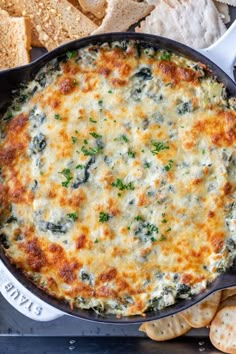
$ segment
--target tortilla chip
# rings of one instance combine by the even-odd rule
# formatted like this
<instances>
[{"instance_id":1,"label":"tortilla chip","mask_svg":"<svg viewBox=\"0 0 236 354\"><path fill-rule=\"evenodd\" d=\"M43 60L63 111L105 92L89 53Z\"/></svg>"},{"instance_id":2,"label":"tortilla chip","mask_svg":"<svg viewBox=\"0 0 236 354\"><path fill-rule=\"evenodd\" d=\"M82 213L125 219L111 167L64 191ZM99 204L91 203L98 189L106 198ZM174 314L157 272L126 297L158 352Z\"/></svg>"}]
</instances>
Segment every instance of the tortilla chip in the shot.
<instances>
[{"instance_id":1,"label":"tortilla chip","mask_svg":"<svg viewBox=\"0 0 236 354\"><path fill-rule=\"evenodd\" d=\"M209 336L212 343L216 348L226 353L236 353L236 327L235 323L236 313L236 306L227 306L220 310L217 314L212 322L210 328L210 332Z\"/></svg>"},{"instance_id":2,"label":"tortilla chip","mask_svg":"<svg viewBox=\"0 0 236 354\"><path fill-rule=\"evenodd\" d=\"M139 328L139 331L144 332L146 332L146 323L144 323L142 324L141 325Z\"/></svg>"},{"instance_id":3,"label":"tortilla chip","mask_svg":"<svg viewBox=\"0 0 236 354\"><path fill-rule=\"evenodd\" d=\"M165 318L150 322L145 323L145 328L147 336L154 340L159 341L163 341L175 338L180 336L188 332L191 328L191 327L183 318L178 312L176 315L173 315Z\"/></svg>"},{"instance_id":4,"label":"tortilla chip","mask_svg":"<svg viewBox=\"0 0 236 354\"><path fill-rule=\"evenodd\" d=\"M222 301L223 301L229 297L234 296L232 295L236 295L236 287L230 287L232 288L225 289L223 290L222 295Z\"/></svg>"},{"instance_id":5,"label":"tortilla chip","mask_svg":"<svg viewBox=\"0 0 236 354\"><path fill-rule=\"evenodd\" d=\"M221 292L217 292L210 295L206 298L200 302L193 306L180 313L188 324L192 327L195 328L199 328L207 326L211 322L215 315L219 306L221 298Z\"/></svg>"},{"instance_id":6,"label":"tortilla chip","mask_svg":"<svg viewBox=\"0 0 236 354\"><path fill-rule=\"evenodd\" d=\"M168 4L162 1L158 1L156 7L151 13L145 20L141 22L140 27L136 27L134 31L139 32L153 34L165 37L184 43L184 39L178 27L174 21L172 16L170 12L170 9Z\"/></svg>"},{"instance_id":7,"label":"tortilla chip","mask_svg":"<svg viewBox=\"0 0 236 354\"><path fill-rule=\"evenodd\" d=\"M221 3L215 0L214 1L214 3L220 15L220 16L225 24L228 24L226 23L230 22L230 18L229 7L227 4Z\"/></svg>"},{"instance_id":8,"label":"tortilla chip","mask_svg":"<svg viewBox=\"0 0 236 354\"><path fill-rule=\"evenodd\" d=\"M170 10L171 14L183 37L186 44L194 48L204 48L208 47L212 44L223 35L226 30L226 28L212 0L190 0L186 1L178 0L166 0L171 8Z\"/></svg>"},{"instance_id":9,"label":"tortilla chip","mask_svg":"<svg viewBox=\"0 0 236 354\"><path fill-rule=\"evenodd\" d=\"M140 3L133 0L107 0L107 5L106 14L104 18L100 27L91 34L96 34L110 32L115 32L126 31L130 26L138 21L142 18L149 14L154 7L150 5L145 2Z\"/></svg>"}]
</instances>

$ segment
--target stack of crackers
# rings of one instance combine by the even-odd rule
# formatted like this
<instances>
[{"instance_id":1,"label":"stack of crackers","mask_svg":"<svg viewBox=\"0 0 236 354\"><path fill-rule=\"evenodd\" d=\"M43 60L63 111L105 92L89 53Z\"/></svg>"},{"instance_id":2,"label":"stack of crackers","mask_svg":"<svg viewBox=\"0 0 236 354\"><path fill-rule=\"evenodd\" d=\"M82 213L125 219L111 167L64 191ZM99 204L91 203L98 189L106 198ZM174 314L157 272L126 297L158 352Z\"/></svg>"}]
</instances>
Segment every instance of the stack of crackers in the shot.
<instances>
[{"instance_id":1,"label":"stack of crackers","mask_svg":"<svg viewBox=\"0 0 236 354\"><path fill-rule=\"evenodd\" d=\"M209 296L204 300L182 312L176 314L162 319L150 322L147 322L141 325L140 330L144 332L152 339L158 341L163 341L175 338L184 334L185 334L193 328L199 328L206 327L210 328L209 333L210 340L215 347L225 353L236 354L236 286L223 291L219 291Z\"/></svg>"},{"instance_id":2,"label":"stack of crackers","mask_svg":"<svg viewBox=\"0 0 236 354\"><path fill-rule=\"evenodd\" d=\"M29 51L32 46L45 48L50 50L68 41L76 39L93 34L126 31L133 25L134 31L154 34L174 39L195 48L207 47L219 38L226 30L225 23L230 22L228 4L236 6L236 0L106 0L0 0L0 69L23 65L30 61ZM136 25L141 19L141 23Z\"/></svg>"}]
</instances>

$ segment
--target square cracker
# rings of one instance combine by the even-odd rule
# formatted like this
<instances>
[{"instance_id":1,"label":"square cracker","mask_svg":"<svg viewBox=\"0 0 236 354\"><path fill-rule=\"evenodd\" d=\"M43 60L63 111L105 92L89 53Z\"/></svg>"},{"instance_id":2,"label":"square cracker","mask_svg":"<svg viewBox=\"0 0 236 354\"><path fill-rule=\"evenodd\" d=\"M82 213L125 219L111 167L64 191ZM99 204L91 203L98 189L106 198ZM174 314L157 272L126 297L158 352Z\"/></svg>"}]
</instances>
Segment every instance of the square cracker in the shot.
<instances>
[{"instance_id":1,"label":"square cracker","mask_svg":"<svg viewBox=\"0 0 236 354\"><path fill-rule=\"evenodd\" d=\"M174 21L172 15L171 15L169 6L166 2L158 0L147 0L155 5L155 9L151 13L145 20L141 22L140 26L135 28L135 31L138 32L153 34L169 38L183 43L185 42L180 30Z\"/></svg>"},{"instance_id":2,"label":"square cracker","mask_svg":"<svg viewBox=\"0 0 236 354\"><path fill-rule=\"evenodd\" d=\"M184 39L186 44L194 48L205 48L211 45L223 35L226 30L226 28L212 0L166 0L170 7L171 14Z\"/></svg>"},{"instance_id":3,"label":"square cracker","mask_svg":"<svg viewBox=\"0 0 236 354\"><path fill-rule=\"evenodd\" d=\"M110 32L116 32L126 31L130 26L138 21L150 13L154 7L145 2L137 2L133 0L107 0L107 5L106 14L100 27L95 31L91 34L96 34Z\"/></svg>"}]
</instances>

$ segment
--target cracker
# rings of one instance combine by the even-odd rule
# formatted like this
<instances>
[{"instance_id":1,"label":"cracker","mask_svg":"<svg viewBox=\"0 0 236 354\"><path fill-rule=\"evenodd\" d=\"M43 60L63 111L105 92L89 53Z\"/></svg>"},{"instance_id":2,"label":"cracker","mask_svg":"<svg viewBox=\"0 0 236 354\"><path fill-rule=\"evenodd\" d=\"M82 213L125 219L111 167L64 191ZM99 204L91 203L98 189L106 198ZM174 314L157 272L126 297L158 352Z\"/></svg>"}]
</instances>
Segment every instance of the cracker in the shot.
<instances>
[{"instance_id":1,"label":"cracker","mask_svg":"<svg viewBox=\"0 0 236 354\"><path fill-rule=\"evenodd\" d=\"M236 295L232 296L231 296L226 299L222 302L221 302L218 310L220 310L225 307L228 306L236 306Z\"/></svg>"},{"instance_id":2,"label":"cracker","mask_svg":"<svg viewBox=\"0 0 236 354\"><path fill-rule=\"evenodd\" d=\"M146 323L144 323L142 324L141 325L139 328L139 331L144 332L146 332Z\"/></svg>"},{"instance_id":3,"label":"cracker","mask_svg":"<svg viewBox=\"0 0 236 354\"><path fill-rule=\"evenodd\" d=\"M202 301L191 307L180 313L188 324L194 328L200 328L206 326L212 321L219 306L221 298L221 292L217 292L212 294L206 298Z\"/></svg>"},{"instance_id":4,"label":"cracker","mask_svg":"<svg viewBox=\"0 0 236 354\"><path fill-rule=\"evenodd\" d=\"M173 6L170 6L170 10L171 14L183 37L186 44L194 48L204 48L209 46L222 36L226 30L226 28L212 0L187 0L189 1L181 0L168 0L168 4Z\"/></svg>"},{"instance_id":5,"label":"cracker","mask_svg":"<svg viewBox=\"0 0 236 354\"><path fill-rule=\"evenodd\" d=\"M170 9L168 4L162 1L156 3L155 9L151 13L145 20L141 22L140 27L136 27L135 30L137 32L141 32L146 33L153 34L165 37L184 43L184 39L178 27L174 21L170 12ZM155 0L148 0L154 3Z\"/></svg>"},{"instance_id":6,"label":"cracker","mask_svg":"<svg viewBox=\"0 0 236 354\"><path fill-rule=\"evenodd\" d=\"M106 0L79 0L79 4L80 4L83 10L91 13L100 19L104 17L106 9Z\"/></svg>"},{"instance_id":7,"label":"cracker","mask_svg":"<svg viewBox=\"0 0 236 354\"><path fill-rule=\"evenodd\" d=\"M221 3L215 0L214 1L214 3L220 15L220 16L225 24L228 24L226 23L230 22L230 18L229 7L227 4Z\"/></svg>"},{"instance_id":8,"label":"cracker","mask_svg":"<svg viewBox=\"0 0 236 354\"><path fill-rule=\"evenodd\" d=\"M232 295L236 295L236 287L231 287L233 288L230 288L223 290L222 295L222 301L223 301L229 297L234 296Z\"/></svg>"},{"instance_id":9,"label":"cracker","mask_svg":"<svg viewBox=\"0 0 236 354\"><path fill-rule=\"evenodd\" d=\"M184 334L188 332L191 328L191 327L183 318L178 312L176 315L173 315L165 318L150 322L145 323L145 328L147 336L154 340L159 341L163 341L175 338Z\"/></svg>"},{"instance_id":10,"label":"cracker","mask_svg":"<svg viewBox=\"0 0 236 354\"><path fill-rule=\"evenodd\" d=\"M233 6L236 6L236 0L216 0L219 2Z\"/></svg>"},{"instance_id":11,"label":"cracker","mask_svg":"<svg viewBox=\"0 0 236 354\"><path fill-rule=\"evenodd\" d=\"M210 328L210 332L209 336L212 343L216 348L226 353L230 353L235 354L236 352L236 327L235 323L236 313L236 306L227 306L220 310L217 314L212 322Z\"/></svg>"},{"instance_id":12,"label":"cracker","mask_svg":"<svg viewBox=\"0 0 236 354\"><path fill-rule=\"evenodd\" d=\"M148 4L145 2L140 3L132 0L107 0L107 5L106 14L101 25L98 29L93 32L93 34L106 33L106 32L125 31L132 25L151 12L153 6Z\"/></svg>"}]
</instances>

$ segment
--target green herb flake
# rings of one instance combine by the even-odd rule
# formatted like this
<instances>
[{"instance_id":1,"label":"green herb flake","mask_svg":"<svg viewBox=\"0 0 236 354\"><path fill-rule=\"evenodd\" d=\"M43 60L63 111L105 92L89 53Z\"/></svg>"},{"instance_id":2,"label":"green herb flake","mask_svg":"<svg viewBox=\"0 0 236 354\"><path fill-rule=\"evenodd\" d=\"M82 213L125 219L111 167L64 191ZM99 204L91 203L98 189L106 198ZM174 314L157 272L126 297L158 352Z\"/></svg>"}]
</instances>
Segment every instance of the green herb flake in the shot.
<instances>
[{"instance_id":1,"label":"green herb flake","mask_svg":"<svg viewBox=\"0 0 236 354\"><path fill-rule=\"evenodd\" d=\"M130 150L129 149L127 153L130 158L135 158L136 153Z\"/></svg>"},{"instance_id":2,"label":"green herb flake","mask_svg":"<svg viewBox=\"0 0 236 354\"><path fill-rule=\"evenodd\" d=\"M165 223L167 223L167 221L168 220L164 219L160 222Z\"/></svg>"},{"instance_id":3,"label":"green herb flake","mask_svg":"<svg viewBox=\"0 0 236 354\"><path fill-rule=\"evenodd\" d=\"M73 81L73 85L76 86L78 86L78 82L75 78Z\"/></svg>"},{"instance_id":4,"label":"green herb flake","mask_svg":"<svg viewBox=\"0 0 236 354\"><path fill-rule=\"evenodd\" d=\"M206 151L204 150L206 149L202 149L202 154L204 155Z\"/></svg>"},{"instance_id":5,"label":"green herb flake","mask_svg":"<svg viewBox=\"0 0 236 354\"><path fill-rule=\"evenodd\" d=\"M139 221L144 221L143 217L139 215L135 217L134 220Z\"/></svg>"},{"instance_id":6,"label":"green herb flake","mask_svg":"<svg viewBox=\"0 0 236 354\"><path fill-rule=\"evenodd\" d=\"M159 241L163 241L167 239L162 233L159 239Z\"/></svg>"},{"instance_id":7,"label":"green herb flake","mask_svg":"<svg viewBox=\"0 0 236 354\"><path fill-rule=\"evenodd\" d=\"M71 59L76 56L77 52L78 51L68 51L66 54L67 58L70 59Z\"/></svg>"},{"instance_id":8,"label":"green herb flake","mask_svg":"<svg viewBox=\"0 0 236 354\"><path fill-rule=\"evenodd\" d=\"M166 231L166 232L170 232L171 231L171 227L169 227Z\"/></svg>"},{"instance_id":9,"label":"green herb flake","mask_svg":"<svg viewBox=\"0 0 236 354\"><path fill-rule=\"evenodd\" d=\"M174 161L173 160L169 160L167 165L165 166L164 167L165 171L168 171L166 172L170 171L170 170L172 167Z\"/></svg>"},{"instance_id":10,"label":"green herb flake","mask_svg":"<svg viewBox=\"0 0 236 354\"><path fill-rule=\"evenodd\" d=\"M74 221L75 221L79 218L78 217L77 213L73 212L75 213L68 213L67 216Z\"/></svg>"},{"instance_id":11,"label":"green herb flake","mask_svg":"<svg viewBox=\"0 0 236 354\"><path fill-rule=\"evenodd\" d=\"M89 117L89 121L93 123L97 123L98 122L91 117Z\"/></svg>"},{"instance_id":12,"label":"green herb flake","mask_svg":"<svg viewBox=\"0 0 236 354\"><path fill-rule=\"evenodd\" d=\"M108 221L110 219L110 215L108 213L100 212L99 215L99 222L103 223Z\"/></svg>"},{"instance_id":13,"label":"green herb flake","mask_svg":"<svg viewBox=\"0 0 236 354\"><path fill-rule=\"evenodd\" d=\"M108 90L108 93L111 94L113 93L112 90Z\"/></svg>"},{"instance_id":14,"label":"green herb flake","mask_svg":"<svg viewBox=\"0 0 236 354\"><path fill-rule=\"evenodd\" d=\"M164 51L162 55L161 53L160 59L162 60L166 60L169 61L171 57L171 53L167 52L169 51Z\"/></svg>"},{"instance_id":15,"label":"green herb flake","mask_svg":"<svg viewBox=\"0 0 236 354\"><path fill-rule=\"evenodd\" d=\"M120 193L118 193L117 196L120 197L123 195Z\"/></svg>"},{"instance_id":16,"label":"green herb flake","mask_svg":"<svg viewBox=\"0 0 236 354\"><path fill-rule=\"evenodd\" d=\"M99 105L101 106L103 104L103 100L101 98L98 102Z\"/></svg>"},{"instance_id":17,"label":"green herb flake","mask_svg":"<svg viewBox=\"0 0 236 354\"><path fill-rule=\"evenodd\" d=\"M85 148L87 147L83 145L81 149L81 152L86 156L92 156L98 154L102 149L102 147L97 147L91 148L93 147Z\"/></svg>"},{"instance_id":18,"label":"green herb flake","mask_svg":"<svg viewBox=\"0 0 236 354\"><path fill-rule=\"evenodd\" d=\"M61 116L59 114L55 114L54 117L56 120L61 120Z\"/></svg>"},{"instance_id":19,"label":"green herb flake","mask_svg":"<svg viewBox=\"0 0 236 354\"><path fill-rule=\"evenodd\" d=\"M125 136L127 135L121 135L121 140L122 140L126 143L130 142L129 141L129 139Z\"/></svg>"},{"instance_id":20,"label":"green herb flake","mask_svg":"<svg viewBox=\"0 0 236 354\"><path fill-rule=\"evenodd\" d=\"M156 238L152 237L150 238L151 242L155 242L156 240Z\"/></svg>"},{"instance_id":21,"label":"green herb flake","mask_svg":"<svg viewBox=\"0 0 236 354\"><path fill-rule=\"evenodd\" d=\"M144 166L145 169L150 168L151 164L152 163L146 162L145 161Z\"/></svg>"},{"instance_id":22,"label":"green herb flake","mask_svg":"<svg viewBox=\"0 0 236 354\"><path fill-rule=\"evenodd\" d=\"M155 155L164 150L168 150L169 148L168 144L163 142L151 141L151 146L152 144L153 148L151 151L153 155Z\"/></svg>"},{"instance_id":23,"label":"green herb flake","mask_svg":"<svg viewBox=\"0 0 236 354\"><path fill-rule=\"evenodd\" d=\"M98 243L99 241L100 240L96 239L95 238L94 243Z\"/></svg>"},{"instance_id":24,"label":"green herb flake","mask_svg":"<svg viewBox=\"0 0 236 354\"><path fill-rule=\"evenodd\" d=\"M72 174L70 170L71 169L66 168L64 169L60 172L58 173L61 174L66 178L66 181L64 181L60 184L64 187L68 187L69 184L72 179L73 179Z\"/></svg>"},{"instance_id":25,"label":"green herb flake","mask_svg":"<svg viewBox=\"0 0 236 354\"><path fill-rule=\"evenodd\" d=\"M156 226L157 225L152 224L148 224L147 228L149 233L153 233L154 232L158 233L159 230L158 229Z\"/></svg>"},{"instance_id":26,"label":"green herb flake","mask_svg":"<svg viewBox=\"0 0 236 354\"><path fill-rule=\"evenodd\" d=\"M77 137L71 136L72 145L73 143L74 145L77 141Z\"/></svg>"},{"instance_id":27,"label":"green herb flake","mask_svg":"<svg viewBox=\"0 0 236 354\"><path fill-rule=\"evenodd\" d=\"M84 169L86 167L83 165L79 164L74 168L77 169Z\"/></svg>"},{"instance_id":28,"label":"green herb flake","mask_svg":"<svg viewBox=\"0 0 236 354\"><path fill-rule=\"evenodd\" d=\"M117 188L122 191L123 190L133 190L135 189L132 182L127 183L129 184L124 184L122 180L118 178L117 177L116 181L112 182L111 184L112 186Z\"/></svg>"},{"instance_id":29,"label":"green herb flake","mask_svg":"<svg viewBox=\"0 0 236 354\"><path fill-rule=\"evenodd\" d=\"M100 135L94 132L93 132L89 134L91 135L91 136L95 138L95 139L102 138L102 135Z\"/></svg>"}]
</instances>

